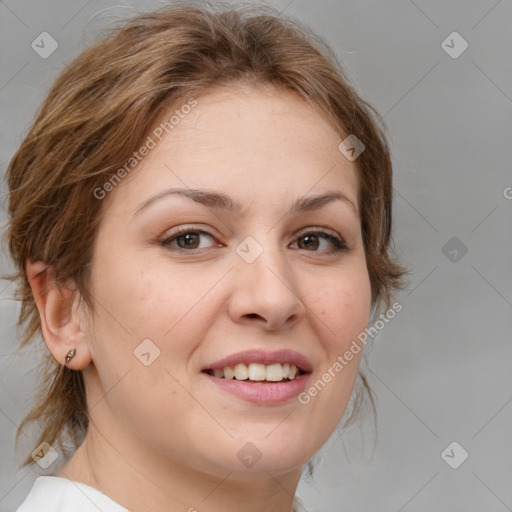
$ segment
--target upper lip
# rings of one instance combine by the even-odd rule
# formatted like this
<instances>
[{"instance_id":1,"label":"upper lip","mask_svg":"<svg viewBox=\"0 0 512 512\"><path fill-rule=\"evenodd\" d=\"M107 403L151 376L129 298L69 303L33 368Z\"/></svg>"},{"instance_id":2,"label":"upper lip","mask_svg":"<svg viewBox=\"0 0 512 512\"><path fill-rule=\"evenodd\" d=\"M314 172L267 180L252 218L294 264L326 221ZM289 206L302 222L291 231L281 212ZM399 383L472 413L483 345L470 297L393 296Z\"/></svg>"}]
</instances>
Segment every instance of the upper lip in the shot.
<instances>
[{"instance_id":1,"label":"upper lip","mask_svg":"<svg viewBox=\"0 0 512 512\"><path fill-rule=\"evenodd\" d=\"M259 363L267 365L279 363L282 364L292 364L296 366L304 372L310 373L312 370L312 366L308 358L299 352L284 349L270 352L262 350L255 349L240 352L226 357L204 367L202 371L207 370L222 369L228 366L234 366L240 363L248 364L251 363Z\"/></svg>"}]
</instances>

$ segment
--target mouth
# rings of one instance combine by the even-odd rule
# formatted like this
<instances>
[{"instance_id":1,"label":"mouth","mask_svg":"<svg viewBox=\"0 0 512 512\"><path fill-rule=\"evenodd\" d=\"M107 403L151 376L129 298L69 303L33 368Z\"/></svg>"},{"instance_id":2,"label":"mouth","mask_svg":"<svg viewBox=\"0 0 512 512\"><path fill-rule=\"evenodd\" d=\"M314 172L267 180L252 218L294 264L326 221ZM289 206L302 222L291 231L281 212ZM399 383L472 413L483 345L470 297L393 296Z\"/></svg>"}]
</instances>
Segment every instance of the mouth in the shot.
<instances>
[{"instance_id":1,"label":"mouth","mask_svg":"<svg viewBox=\"0 0 512 512\"><path fill-rule=\"evenodd\" d=\"M290 382L299 379L302 375L310 373L293 364L289 363L280 364L280 363L269 364L257 363L238 363L238 364L221 368L209 369L204 369L202 372L219 379L228 380L244 381L248 383L273 384Z\"/></svg>"},{"instance_id":2,"label":"mouth","mask_svg":"<svg viewBox=\"0 0 512 512\"><path fill-rule=\"evenodd\" d=\"M202 368L201 373L213 384L222 390L246 401L265 406L277 405L288 403L303 391L309 380L313 370L313 366L310 360L304 355L297 351L285 349L270 351L258 349L249 349L223 358Z\"/></svg>"}]
</instances>

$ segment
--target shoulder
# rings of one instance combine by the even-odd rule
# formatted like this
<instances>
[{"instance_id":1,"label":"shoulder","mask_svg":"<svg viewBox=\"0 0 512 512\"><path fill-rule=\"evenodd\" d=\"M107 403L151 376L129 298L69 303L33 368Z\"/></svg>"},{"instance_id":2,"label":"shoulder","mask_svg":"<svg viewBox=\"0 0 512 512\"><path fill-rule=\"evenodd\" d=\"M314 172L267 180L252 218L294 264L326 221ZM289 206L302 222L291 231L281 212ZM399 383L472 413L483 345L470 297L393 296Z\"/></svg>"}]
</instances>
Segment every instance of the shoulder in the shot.
<instances>
[{"instance_id":1,"label":"shoulder","mask_svg":"<svg viewBox=\"0 0 512 512\"><path fill-rule=\"evenodd\" d=\"M39 476L35 481L31 490L25 500L15 512L63 512L71 509L78 510L82 512L96 512L101 509L104 512L128 512L126 509L98 490L87 485L60 477L50 476Z\"/></svg>"}]
</instances>

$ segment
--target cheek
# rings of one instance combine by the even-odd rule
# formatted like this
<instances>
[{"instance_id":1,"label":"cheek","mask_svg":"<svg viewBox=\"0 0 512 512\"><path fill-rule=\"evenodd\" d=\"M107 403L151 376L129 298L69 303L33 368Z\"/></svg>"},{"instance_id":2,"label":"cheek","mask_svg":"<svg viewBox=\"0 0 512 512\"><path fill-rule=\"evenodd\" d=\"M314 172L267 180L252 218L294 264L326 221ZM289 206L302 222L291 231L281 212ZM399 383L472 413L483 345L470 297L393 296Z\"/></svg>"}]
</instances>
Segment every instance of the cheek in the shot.
<instances>
[{"instance_id":1,"label":"cheek","mask_svg":"<svg viewBox=\"0 0 512 512\"><path fill-rule=\"evenodd\" d=\"M303 394L299 395L299 402L304 405L307 416L308 430L316 433L314 448L325 442L339 423L345 411L354 388L363 348L357 337L368 325L371 306L371 289L368 274L365 266L354 266L345 273L340 272L332 278L322 292L310 297L310 306L313 311L314 323L325 357L309 383Z\"/></svg>"},{"instance_id":2,"label":"cheek","mask_svg":"<svg viewBox=\"0 0 512 512\"><path fill-rule=\"evenodd\" d=\"M366 268L359 270L355 270L345 275L341 275L331 280L321 293L311 297L311 306L321 321L320 324L327 336L322 338L328 340L328 347L332 350L341 350L347 343L349 344L367 327L371 305L371 289L368 274Z\"/></svg>"},{"instance_id":3,"label":"cheek","mask_svg":"<svg viewBox=\"0 0 512 512\"><path fill-rule=\"evenodd\" d=\"M107 244L104 240L103 245L111 250L99 253L93 266L95 270L93 276L94 294L103 307L99 312L105 324L112 324L112 328L130 333L134 338L161 337L179 321L198 299L199 290L196 283L192 286L185 286L180 271L169 272L158 258L144 258L143 254L128 247L122 248L116 239Z\"/></svg>"},{"instance_id":4,"label":"cheek","mask_svg":"<svg viewBox=\"0 0 512 512\"><path fill-rule=\"evenodd\" d=\"M123 265L107 265L96 275L96 292L99 300L105 308L99 308L97 326L97 340L108 339L110 345L117 344L117 350L124 353L129 368L139 368L139 362L135 358L133 353L143 341L149 339L157 348L153 350L159 354L151 368L151 378L157 378L157 367L167 368L173 373L183 373L190 357L200 341L204 338L218 308L218 295L212 292L223 275L224 271L199 272L194 269L175 269L170 272L167 264L157 259L138 261L134 260L128 265L125 258ZM107 349L96 347L100 352ZM149 347L153 346L146 342Z\"/></svg>"}]
</instances>

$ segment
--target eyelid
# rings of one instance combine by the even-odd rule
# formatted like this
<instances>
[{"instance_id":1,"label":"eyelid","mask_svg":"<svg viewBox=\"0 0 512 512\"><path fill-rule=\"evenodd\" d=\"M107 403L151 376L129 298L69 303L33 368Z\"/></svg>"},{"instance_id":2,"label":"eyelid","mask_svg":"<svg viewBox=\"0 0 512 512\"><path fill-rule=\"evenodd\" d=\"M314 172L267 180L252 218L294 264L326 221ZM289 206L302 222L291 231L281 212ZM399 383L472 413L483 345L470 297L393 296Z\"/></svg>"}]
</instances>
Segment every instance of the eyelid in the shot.
<instances>
[{"instance_id":1,"label":"eyelid","mask_svg":"<svg viewBox=\"0 0 512 512\"><path fill-rule=\"evenodd\" d=\"M329 241L334 245L334 249L319 251L305 251L326 255L334 254L343 251L349 250L350 246L346 242L344 238L335 231L329 228L319 227L306 227L294 235L294 243L303 236L308 235L315 235L313 236L323 235L323 238ZM165 247L170 247L172 242L181 236L190 233L196 233L208 236L218 244L217 236L203 229L193 226L179 226L159 240L159 244ZM177 247L173 247L171 250L184 254L188 253L193 254L214 248L215 247L192 249L186 249Z\"/></svg>"},{"instance_id":2,"label":"eyelid","mask_svg":"<svg viewBox=\"0 0 512 512\"><path fill-rule=\"evenodd\" d=\"M315 233L320 233L334 236L338 238L343 241L344 241L343 237L340 235L334 230L329 228L321 227L316 227L312 226L314 227L309 227L301 229L295 236L298 237L306 234Z\"/></svg>"},{"instance_id":3,"label":"eyelid","mask_svg":"<svg viewBox=\"0 0 512 512\"><path fill-rule=\"evenodd\" d=\"M208 231L192 226L180 226L164 234L162 238L159 239L159 243L165 247L170 245L170 242L175 240L181 236L190 233L197 233L201 235L205 235L210 237L214 241L218 243L218 236L213 234ZM173 248L177 251L182 252L194 253L194 252L203 250L205 249L191 249Z\"/></svg>"}]
</instances>

